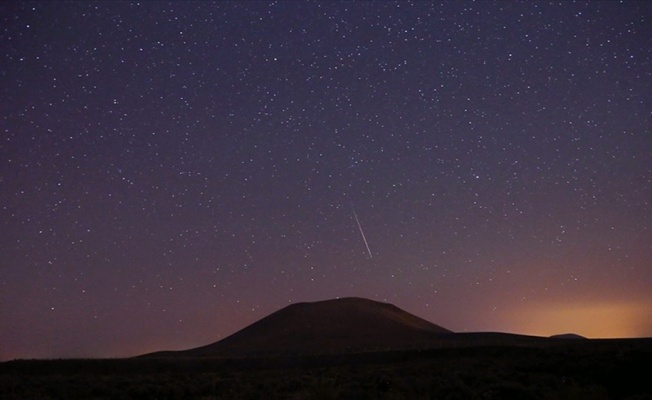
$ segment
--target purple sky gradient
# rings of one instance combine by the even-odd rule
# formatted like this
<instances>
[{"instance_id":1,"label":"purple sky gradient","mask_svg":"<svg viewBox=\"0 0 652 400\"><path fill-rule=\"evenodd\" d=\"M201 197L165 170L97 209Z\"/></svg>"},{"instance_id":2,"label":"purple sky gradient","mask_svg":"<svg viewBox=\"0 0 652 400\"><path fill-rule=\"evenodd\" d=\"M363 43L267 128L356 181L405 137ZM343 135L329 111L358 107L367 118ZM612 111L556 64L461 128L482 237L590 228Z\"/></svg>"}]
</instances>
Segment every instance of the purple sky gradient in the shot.
<instances>
[{"instance_id":1,"label":"purple sky gradient","mask_svg":"<svg viewBox=\"0 0 652 400\"><path fill-rule=\"evenodd\" d=\"M443 2L0 2L0 224L0 358L119 357L166 349L183 349L211 343L290 303L355 295L385 301L454 331L501 331L540 335L573 332L591 337L652 337L652 6L646 2ZM356 212L373 258L369 254L352 210Z\"/></svg>"}]
</instances>

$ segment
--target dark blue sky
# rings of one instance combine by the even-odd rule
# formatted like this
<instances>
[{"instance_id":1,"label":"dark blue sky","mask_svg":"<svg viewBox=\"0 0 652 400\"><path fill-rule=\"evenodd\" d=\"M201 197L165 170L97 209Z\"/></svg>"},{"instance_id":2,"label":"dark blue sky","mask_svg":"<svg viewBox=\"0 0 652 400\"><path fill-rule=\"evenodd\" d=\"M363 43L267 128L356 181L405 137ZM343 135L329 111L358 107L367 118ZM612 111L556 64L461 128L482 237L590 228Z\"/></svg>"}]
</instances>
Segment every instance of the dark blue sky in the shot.
<instances>
[{"instance_id":1,"label":"dark blue sky","mask_svg":"<svg viewBox=\"0 0 652 400\"><path fill-rule=\"evenodd\" d=\"M490 330L546 335L571 331L591 337L652 336L652 131L652 6L645 2L354 2L2 2L0 41L0 224L0 358L129 356L155 350L188 348L213 342L290 303L357 295L389 302L454 331ZM352 212L357 214L369 251Z\"/></svg>"}]
</instances>

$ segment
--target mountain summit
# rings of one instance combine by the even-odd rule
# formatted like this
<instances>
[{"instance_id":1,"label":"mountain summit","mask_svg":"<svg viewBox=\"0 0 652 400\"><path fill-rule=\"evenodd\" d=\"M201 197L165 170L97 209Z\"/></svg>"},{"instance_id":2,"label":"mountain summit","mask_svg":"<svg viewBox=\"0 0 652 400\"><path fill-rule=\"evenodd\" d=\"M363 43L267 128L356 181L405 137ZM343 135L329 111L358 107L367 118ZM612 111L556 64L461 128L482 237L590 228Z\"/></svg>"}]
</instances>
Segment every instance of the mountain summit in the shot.
<instances>
[{"instance_id":1,"label":"mountain summit","mask_svg":"<svg viewBox=\"0 0 652 400\"><path fill-rule=\"evenodd\" d=\"M252 324L222 340L206 346L183 351L154 353L150 356L174 356L195 357L214 356L218 357L249 356L271 354L310 354L330 352L363 351L367 349L383 349L417 347L453 332L411 314L391 304L360 298L343 298L332 300L292 304Z\"/></svg>"}]
</instances>

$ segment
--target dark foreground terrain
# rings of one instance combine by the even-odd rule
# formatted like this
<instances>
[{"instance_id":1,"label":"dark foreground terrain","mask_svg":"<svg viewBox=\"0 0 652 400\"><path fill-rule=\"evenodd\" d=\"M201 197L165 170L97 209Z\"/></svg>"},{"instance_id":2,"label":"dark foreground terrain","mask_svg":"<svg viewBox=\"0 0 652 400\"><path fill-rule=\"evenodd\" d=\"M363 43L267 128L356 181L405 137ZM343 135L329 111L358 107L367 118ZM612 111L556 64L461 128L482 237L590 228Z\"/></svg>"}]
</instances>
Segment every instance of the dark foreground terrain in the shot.
<instances>
[{"instance_id":1,"label":"dark foreground terrain","mask_svg":"<svg viewBox=\"0 0 652 400\"><path fill-rule=\"evenodd\" d=\"M652 399L652 339L631 340L572 340L558 341L554 345L525 347L509 346L475 347L333 355L229 359L201 358L147 358L100 360L43 360L13 361L0 364L0 399L301 399Z\"/></svg>"}]
</instances>

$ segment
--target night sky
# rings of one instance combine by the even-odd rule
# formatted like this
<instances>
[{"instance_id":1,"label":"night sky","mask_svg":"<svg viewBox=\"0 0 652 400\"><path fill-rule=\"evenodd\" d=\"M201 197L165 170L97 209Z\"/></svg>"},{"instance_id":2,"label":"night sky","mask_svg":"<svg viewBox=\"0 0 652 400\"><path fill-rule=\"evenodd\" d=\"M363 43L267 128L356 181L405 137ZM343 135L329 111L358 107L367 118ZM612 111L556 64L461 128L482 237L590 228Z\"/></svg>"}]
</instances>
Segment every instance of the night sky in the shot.
<instances>
[{"instance_id":1,"label":"night sky","mask_svg":"<svg viewBox=\"0 0 652 400\"><path fill-rule=\"evenodd\" d=\"M497 331L542 335L572 332L591 337L652 337L652 3L643 2L355 2L84 2L0 2L0 358L123 357L164 349L184 349L212 343L291 303L354 296L389 302L453 331Z\"/></svg>"}]
</instances>

